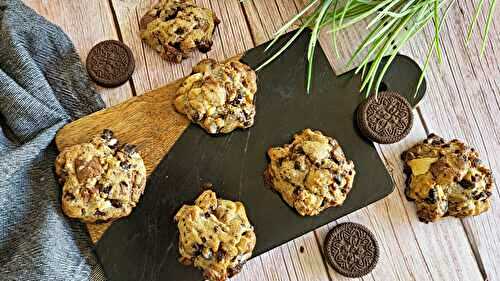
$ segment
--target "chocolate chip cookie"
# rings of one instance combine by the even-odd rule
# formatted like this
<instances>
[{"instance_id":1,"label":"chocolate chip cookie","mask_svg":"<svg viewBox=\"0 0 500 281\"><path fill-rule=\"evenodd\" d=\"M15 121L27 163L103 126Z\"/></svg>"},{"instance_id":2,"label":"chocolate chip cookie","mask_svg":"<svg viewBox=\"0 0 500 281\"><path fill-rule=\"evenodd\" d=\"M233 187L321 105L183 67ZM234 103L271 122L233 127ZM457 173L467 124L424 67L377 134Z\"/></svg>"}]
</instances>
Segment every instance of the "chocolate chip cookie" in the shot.
<instances>
[{"instance_id":1,"label":"chocolate chip cookie","mask_svg":"<svg viewBox=\"0 0 500 281\"><path fill-rule=\"evenodd\" d=\"M264 174L266 183L281 194L282 198L302 216L313 216L330 207L342 205L353 185L355 174L354 163L346 158L341 147L335 139L325 136L322 132L306 129L300 133L295 135L293 142L282 147L273 147L268 150L270 162Z\"/></svg>"},{"instance_id":2,"label":"chocolate chip cookie","mask_svg":"<svg viewBox=\"0 0 500 281\"><path fill-rule=\"evenodd\" d=\"M427 139L406 151L402 155L407 176L406 196L410 200L415 201L417 209L418 218L423 222L432 222L446 216L462 217L478 215L490 209L490 198L493 188L493 178L490 169L481 163L478 152L458 140L447 141L431 133Z\"/></svg>"},{"instance_id":3,"label":"chocolate chip cookie","mask_svg":"<svg viewBox=\"0 0 500 281\"><path fill-rule=\"evenodd\" d=\"M241 270L243 265L251 256L256 243L256 238L253 227L247 218L244 205L240 202L235 202L217 198L215 192L206 189L196 200L194 205L183 205L175 217L179 231L179 244L180 262L186 265L192 265L203 270L204 277L211 281L222 281L235 275Z\"/></svg>"},{"instance_id":4,"label":"chocolate chip cookie","mask_svg":"<svg viewBox=\"0 0 500 281\"><path fill-rule=\"evenodd\" d=\"M119 146L118 140L113 136L113 132L109 130L104 130L101 135L95 137L88 143L79 144L64 149L58 156L55 163L56 173L63 188L62 195L62 209L68 217L80 219L82 221L91 223L108 221L129 215L138 202L145 188L146 182L146 169L142 159L134 145L126 144Z\"/></svg>"},{"instance_id":5,"label":"chocolate chip cookie","mask_svg":"<svg viewBox=\"0 0 500 281\"><path fill-rule=\"evenodd\" d=\"M238 61L230 61L223 63L219 63L211 59L205 59L198 63L193 69L193 74L186 78L178 90L174 105L177 111L185 115L193 122L198 124L210 134L223 133L228 133L238 128L249 128L254 124L255 110L254 97L257 90L256 75L254 71L248 66Z\"/></svg>"},{"instance_id":6,"label":"chocolate chip cookie","mask_svg":"<svg viewBox=\"0 0 500 281\"><path fill-rule=\"evenodd\" d=\"M161 55L166 60L179 63L191 52L196 49L204 53L210 51L213 43L212 38L216 27L220 22L216 16L211 10L197 6L192 0L162 0L151 8L141 20L140 24L142 40Z\"/></svg>"}]
</instances>

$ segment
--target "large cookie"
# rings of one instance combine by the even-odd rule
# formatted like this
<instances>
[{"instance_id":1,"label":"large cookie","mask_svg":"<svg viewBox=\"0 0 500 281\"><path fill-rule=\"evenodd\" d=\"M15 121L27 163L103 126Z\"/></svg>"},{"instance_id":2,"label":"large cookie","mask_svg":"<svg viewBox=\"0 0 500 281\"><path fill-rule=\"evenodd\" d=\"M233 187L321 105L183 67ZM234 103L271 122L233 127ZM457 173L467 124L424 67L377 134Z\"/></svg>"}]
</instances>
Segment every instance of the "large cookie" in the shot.
<instances>
[{"instance_id":1,"label":"large cookie","mask_svg":"<svg viewBox=\"0 0 500 281\"><path fill-rule=\"evenodd\" d=\"M486 166L482 164L476 151L458 140L447 141L431 133L427 139L404 152L401 157L405 163L405 170L407 177L406 197L415 201L419 219L424 222L433 222L444 216L464 217L478 215L490 209L490 198L493 188L493 179L491 171Z\"/></svg>"},{"instance_id":2,"label":"large cookie","mask_svg":"<svg viewBox=\"0 0 500 281\"><path fill-rule=\"evenodd\" d=\"M215 28L220 22L211 10L197 6L192 0L163 0L152 7L141 20L141 38L151 47L159 53L165 59L170 61L179 63L184 58L188 57L189 53L196 49L205 53L209 51L213 43L212 39Z\"/></svg>"},{"instance_id":3,"label":"large cookie","mask_svg":"<svg viewBox=\"0 0 500 281\"><path fill-rule=\"evenodd\" d=\"M145 188L146 182L146 170L143 160L133 145L126 144L118 148L118 141L110 130L104 130L102 134L93 138L91 142L75 145L64 149L58 156L55 163L56 173L63 187L62 196L62 209L68 217L80 219L85 222L100 222L112 220L129 215L139 200Z\"/></svg>"},{"instance_id":4,"label":"large cookie","mask_svg":"<svg viewBox=\"0 0 500 281\"><path fill-rule=\"evenodd\" d=\"M219 63L211 59L205 59L198 63L193 69L193 74L186 78L178 90L174 105L177 111L184 114L193 122L198 124L208 132L212 134L221 133L228 133L238 128L246 128L251 127L254 123L255 110L254 97L257 90L256 75L254 71L248 66L238 61L231 61L224 63Z\"/></svg>"},{"instance_id":5,"label":"large cookie","mask_svg":"<svg viewBox=\"0 0 500 281\"><path fill-rule=\"evenodd\" d=\"M280 193L284 200L302 216L310 216L317 215L322 211L329 207L342 205L352 187L355 174L354 163L346 158L341 147L335 139L325 136L319 131L314 131L307 129L295 135L293 142L282 147L275 147L268 150L270 162L265 172L266 183Z\"/></svg>"},{"instance_id":6,"label":"large cookie","mask_svg":"<svg viewBox=\"0 0 500 281\"><path fill-rule=\"evenodd\" d=\"M196 200L194 205L183 205L175 217L180 234L179 241L180 262L186 265L192 265L203 270L204 277L211 281L222 281L236 274L241 270L243 265L251 256L256 243L256 238L253 227L247 217L243 203L216 198L216 194L210 190L205 190Z\"/></svg>"}]
</instances>

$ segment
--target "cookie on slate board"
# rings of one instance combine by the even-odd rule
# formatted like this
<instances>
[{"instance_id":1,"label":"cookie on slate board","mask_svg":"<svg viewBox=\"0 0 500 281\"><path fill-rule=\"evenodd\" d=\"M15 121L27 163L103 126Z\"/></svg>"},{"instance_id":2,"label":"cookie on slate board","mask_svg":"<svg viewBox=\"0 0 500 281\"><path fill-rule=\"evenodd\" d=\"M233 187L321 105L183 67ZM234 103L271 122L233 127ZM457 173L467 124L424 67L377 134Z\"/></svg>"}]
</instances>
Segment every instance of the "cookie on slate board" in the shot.
<instances>
[{"instance_id":1,"label":"cookie on slate board","mask_svg":"<svg viewBox=\"0 0 500 281\"><path fill-rule=\"evenodd\" d=\"M254 97L257 90L256 75L254 71L248 66L238 61L231 61L223 63L219 63L211 59L206 59L201 61L193 68L193 72L190 76L186 78L177 91L177 96L174 101L174 105L177 111L185 115L193 122L198 124L206 131L211 134L222 133L229 133L238 128L250 128L254 123L255 111Z\"/></svg>"},{"instance_id":2,"label":"cookie on slate board","mask_svg":"<svg viewBox=\"0 0 500 281\"><path fill-rule=\"evenodd\" d=\"M97 44L97 45L92 48L88 55L86 62L87 71L92 80L103 87L116 87L121 85L128 81L134 72L135 66L135 61L132 53L129 47L119 41L113 40L107 40Z\"/></svg>"},{"instance_id":3,"label":"cookie on slate board","mask_svg":"<svg viewBox=\"0 0 500 281\"><path fill-rule=\"evenodd\" d=\"M381 92L376 95L372 95L360 105L357 111L357 122L360 132L367 138L377 143L386 144L396 143L401 140L409 134L413 125L413 117L412 108L406 99L399 94L394 92Z\"/></svg>"},{"instance_id":4,"label":"cookie on slate board","mask_svg":"<svg viewBox=\"0 0 500 281\"><path fill-rule=\"evenodd\" d=\"M351 160L347 160L340 145L335 139L325 136L319 131L314 131L307 129L294 136L293 142L282 147L273 147L268 150L270 162L264 174L266 183L279 193L286 202L302 216L313 216L330 207L342 205L353 185L355 174L354 164Z\"/></svg>"},{"instance_id":5,"label":"cookie on slate board","mask_svg":"<svg viewBox=\"0 0 500 281\"><path fill-rule=\"evenodd\" d=\"M118 141L110 130L104 130L102 134L93 138L90 142L71 146L63 150L56 159L55 170L60 182L63 186L62 195L62 210L68 217L80 219L82 221L91 223L108 221L129 215L138 202L145 188L146 182L146 170L143 160L133 145L125 144L119 148Z\"/></svg>"},{"instance_id":6,"label":"cookie on slate board","mask_svg":"<svg viewBox=\"0 0 500 281\"><path fill-rule=\"evenodd\" d=\"M348 222L339 224L330 230L325 239L324 246L324 254L329 264L338 272L346 277L357 278L364 276L373 270L377 263L379 258L379 251L378 244L372 232L362 225L355 223Z\"/></svg>"},{"instance_id":7,"label":"cookie on slate board","mask_svg":"<svg viewBox=\"0 0 500 281\"><path fill-rule=\"evenodd\" d=\"M453 140L448 142L436 135L430 134L427 139L404 152L402 156L405 166L407 177L406 197L410 200L415 201L417 209L417 216L423 222L433 222L445 216L464 217L478 215L490 209L490 200L493 190L493 179L491 170L480 162L478 151L457 140Z\"/></svg>"},{"instance_id":8,"label":"cookie on slate board","mask_svg":"<svg viewBox=\"0 0 500 281\"><path fill-rule=\"evenodd\" d=\"M222 281L235 275L241 270L244 264L251 256L256 243L256 238L253 227L247 218L245 208L242 203L217 198L215 192L206 189L196 200L194 205L183 205L175 216L179 231L179 252L181 256L178 260L185 265L192 265L203 270L204 277L211 281Z\"/></svg>"},{"instance_id":9,"label":"cookie on slate board","mask_svg":"<svg viewBox=\"0 0 500 281\"><path fill-rule=\"evenodd\" d=\"M141 37L143 41L160 54L166 60L179 63L196 49L204 53L210 51L213 43L213 36L216 27L220 22L219 20L211 10L197 6L193 0L162 0L153 6L140 20Z\"/></svg>"}]
</instances>

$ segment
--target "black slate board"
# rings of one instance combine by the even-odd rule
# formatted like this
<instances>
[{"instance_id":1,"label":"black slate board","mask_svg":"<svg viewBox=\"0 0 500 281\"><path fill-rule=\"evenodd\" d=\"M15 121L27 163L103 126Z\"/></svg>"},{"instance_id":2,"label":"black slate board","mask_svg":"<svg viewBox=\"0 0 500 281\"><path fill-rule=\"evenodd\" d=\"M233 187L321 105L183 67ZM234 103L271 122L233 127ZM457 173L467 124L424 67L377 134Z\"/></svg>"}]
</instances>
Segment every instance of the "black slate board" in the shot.
<instances>
[{"instance_id":1,"label":"black slate board","mask_svg":"<svg viewBox=\"0 0 500 281\"><path fill-rule=\"evenodd\" d=\"M300 36L295 44L276 61L258 73L257 115L255 125L250 129L237 131L225 136L211 137L194 124L188 128L150 177L145 194L131 216L113 223L95 247L109 280L173 280L177 281L202 280L200 272L190 267L182 266L178 261L178 232L173 217L183 203L191 204L202 191L200 187L205 182L212 182L219 197L241 201L245 204L248 217L256 228L257 244L253 255L256 256L332 221L383 198L393 191L393 183L372 143L363 139L355 128L354 113L362 98L358 93L360 77L351 73L336 77L319 45L316 51L313 87L310 95L305 94L306 48L309 36L305 34ZM308 127L321 130L339 141L348 157L355 162L357 173L353 188L343 206L329 209L315 217L301 217L282 200L279 195L264 186L262 174L267 164L266 152L269 147L288 143L296 132ZM411 59L401 56L396 59L384 79L386 87L404 94L414 106L423 96L425 84L417 98L412 98L421 71ZM263 50L265 46L260 46L247 52L242 60L254 68L264 60Z\"/></svg>"}]
</instances>

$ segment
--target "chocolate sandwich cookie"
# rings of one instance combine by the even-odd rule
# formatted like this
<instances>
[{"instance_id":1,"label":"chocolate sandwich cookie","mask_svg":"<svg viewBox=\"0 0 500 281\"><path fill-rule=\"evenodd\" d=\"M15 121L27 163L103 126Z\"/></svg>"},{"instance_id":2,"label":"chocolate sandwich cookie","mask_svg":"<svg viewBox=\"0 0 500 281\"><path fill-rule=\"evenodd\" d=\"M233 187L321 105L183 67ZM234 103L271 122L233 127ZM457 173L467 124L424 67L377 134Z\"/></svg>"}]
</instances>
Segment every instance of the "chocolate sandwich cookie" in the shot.
<instances>
[{"instance_id":1,"label":"chocolate sandwich cookie","mask_svg":"<svg viewBox=\"0 0 500 281\"><path fill-rule=\"evenodd\" d=\"M401 140L409 134L413 125L413 115L411 105L399 94L395 92L381 92L376 95L372 95L360 105L357 111L357 123L361 133L367 138L377 143L386 144L395 143Z\"/></svg>"},{"instance_id":2,"label":"chocolate sandwich cookie","mask_svg":"<svg viewBox=\"0 0 500 281\"><path fill-rule=\"evenodd\" d=\"M87 58L86 65L89 75L94 82L104 87L117 87L129 80L133 73L135 68L135 61L132 53L129 47L119 41L113 40L109 40L101 42L92 48Z\"/></svg>"},{"instance_id":3,"label":"chocolate sandwich cookie","mask_svg":"<svg viewBox=\"0 0 500 281\"><path fill-rule=\"evenodd\" d=\"M378 262L379 254L379 250L377 242L372 232L362 225L350 222L340 224L333 228L326 236L324 246L324 255L331 266L339 273L347 277L356 278L361 277L372 271Z\"/></svg>"}]
</instances>

